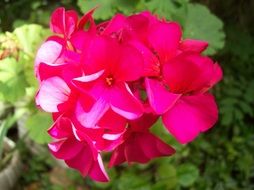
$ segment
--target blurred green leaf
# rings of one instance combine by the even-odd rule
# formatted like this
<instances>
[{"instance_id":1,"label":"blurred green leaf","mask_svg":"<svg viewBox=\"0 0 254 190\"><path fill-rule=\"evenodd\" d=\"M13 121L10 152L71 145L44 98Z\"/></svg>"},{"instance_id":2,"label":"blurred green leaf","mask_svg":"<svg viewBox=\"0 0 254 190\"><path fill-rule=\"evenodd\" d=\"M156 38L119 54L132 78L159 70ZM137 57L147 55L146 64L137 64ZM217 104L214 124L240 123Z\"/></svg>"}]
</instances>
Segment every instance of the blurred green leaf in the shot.
<instances>
[{"instance_id":1,"label":"blurred green leaf","mask_svg":"<svg viewBox=\"0 0 254 190\"><path fill-rule=\"evenodd\" d=\"M23 52L33 57L35 54L39 46L48 35L50 34L48 29L44 29L41 25L33 24L27 24L29 25L24 25L20 27L15 29L13 33L17 36L18 41Z\"/></svg>"},{"instance_id":2,"label":"blurred green leaf","mask_svg":"<svg viewBox=\"0 0 254 190\"><path fill-rule=\"evenodd\" d=\"M43 112L38 112L29 117L26 123L26 126L29 131L29 136L36 142L40 144L44 144L49 142L51 138L49 136L47 133L47 130L52 123L51 115Z\"/></svg>"},{"instance_id":3,"label":"blurred green leaf","mask_svg":"<svg viewBox=\"0 0 254 190\"><path fill-rule=\"evenodd\" d=\"M223 48L225 39L225 35L223 31L223 22L217 17L210 12L208 8L202 5L198 4L188 4L188 11L185 22L184 29L184 37L187 38L191 38L196 39L205 40L209 42L209 46L205 53L209 55L215 54L217 51Z\"/></svg>"},{"instance_id":4,"label":"blurred green leaf","mask_svg":"<svg viewBox=\"0 0 254 190\"><path fill-rule=\"evenodd\" d=\"M178 166L177 170L177 174L178 180L181 186L182 185L183 187L187 187L191 185L197 180L199 176L199 172L198 168L194 165L190 164L183 164L179 166Z\"/></svg>"},{"instance_id":5,"label":"blurred green leaf","mask_svg":"<svg viewBox=\"0 0 254 190\"><path fill-rule=\"evenodd\" d=\"M1 88L0 95L1 93L5 100L13 103L21 98L25 95L25 91L26 85L27 85L26 80L22 72L22 65L14 58L6 58L2 60L0 60L0 82Z\"/></svg>"},{"instance_id":6,"label":"blurred green leaf","mask_svg":"<svg viewBox=\"0 0 254 190\"><path fill-rule=\"evenodd\" d=\"M176 187L177 183L177 181L176 170L174 166L168 163L161 163L163 164L158 164L158 167L155 174L157 183L156 184L153 188L154 190L158 188L165 189L174 189Z\"/></svg>"},{"instance_id":7,"label":"blurred green leaf","mask_svg":"<svg viewBox=\"0 0 254 190\"><path fill-rule=\"evenodd\" d=\"M98 7L94 14L94 18L96 19L100 19L105 20L113 16L115 12L112 6L115 0L84 0L78 0L78 5L83 13L85 13L92 9L96 7Z\"/></svg>"}]
</instances>

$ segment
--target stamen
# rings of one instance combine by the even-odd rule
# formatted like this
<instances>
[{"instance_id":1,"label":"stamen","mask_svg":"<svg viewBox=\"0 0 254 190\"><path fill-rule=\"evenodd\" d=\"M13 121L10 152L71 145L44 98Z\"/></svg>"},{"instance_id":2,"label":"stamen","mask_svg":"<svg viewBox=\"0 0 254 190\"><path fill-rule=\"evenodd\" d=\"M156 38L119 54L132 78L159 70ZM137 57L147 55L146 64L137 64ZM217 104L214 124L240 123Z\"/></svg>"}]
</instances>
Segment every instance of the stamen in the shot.
<instances>
[{"instance_id":1,"label":"stamen","mask_svg":"<svg viewBox=\"0 0 254 190\"><path fill-rule=\"evenodd\" d=\"M114 83L114 78L112 77L107 77L106 80L107 85L110 86Z\"/></svg>"}]
</instances>

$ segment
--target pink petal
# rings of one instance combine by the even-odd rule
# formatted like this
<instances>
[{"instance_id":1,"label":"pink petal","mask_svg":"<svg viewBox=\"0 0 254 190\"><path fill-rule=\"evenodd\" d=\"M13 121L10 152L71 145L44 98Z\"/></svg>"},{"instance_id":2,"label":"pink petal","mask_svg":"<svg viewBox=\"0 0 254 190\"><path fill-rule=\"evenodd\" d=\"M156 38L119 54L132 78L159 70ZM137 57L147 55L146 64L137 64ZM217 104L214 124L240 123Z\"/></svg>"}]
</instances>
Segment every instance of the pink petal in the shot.
<instances>
[{"instance_id":1,"label":"pink petal","mask_svg":"<svg viewBox=\"0 0 254 190\"><path fill-rule=\"evenodd\" d=\"M122 144L120 145L114 150L110 159L109 165L109 169L110 168L114 166L119 165L126 161L125 156L124 150L125 146L126 145Z\"/></svg>"},{"instance_id":2,"label":"pink petal","mask_svg":"<svg viewBox=\"0 0 254 190\"><path fill-rule=\"evenodd\" d=\"M210 87L211 87L213 86L221 80L223 76L223 72L221 67L220 67L218 63L216 63L214 64L213 75L210 82Z\"/></svg>"},{"instance_id":3,"label":"pink petal","mask_svg":"<svg viewBox=\"0 0 254 190\"><path fill-rule=\"evenodd\" d=\"M111 66L114 67L115 67L113 75L114 75L117 81L133 81L138 79L143 75L144 63L142 57L142 55L134 48L130 46L126 45L121 48L119 47L121 50L119 53L120 58L119 62L114 62L117 64Z\"/></svg>"},{"instance_id":4,"label":"pink petal","mask_svg":"<svg viewBox=\"0 0 254 190\"><path fill-rule=\"evenodd\" d=\"M170 146L165 143L157 137L148 132L146 133L140 133L138 137L139 145L140 146L142 147L142 150L146 156L150 159L152 159L156 157L167 156L171 155L175 153L175 150Z\"/></svg>"},{"instance_id":5,"label":"pink petal","mask_svg":"<svg viewBox=\"0 0 254 190\"><path fill-rule=\"evenodd\" d=\"M49 130L48 128L48 133L53 137L57 139L60 139L72 136L72 124L69 118L61 117L59 117L55 122Z\"/></svg>"},{"instance_id":6,"label":"pink petal","mask_svg":"<svg viewBox=\"0 0 254 190\"><path fill-rule=\"evenodd\" d=\"M144 63L143 74L142 76L158 76L160 71L160 65L159 61L155 55L142 43L136 40L134 40L129 43L129 44L136 48L142 56L143 58Z\"/></svg>"},{"instance_id":7,"label":"pink petal","mask_svg":"<svg viewBox=\"0 0 254 190\"><path fill-rule=\"evenodd\" d=\"M174 107L167 112L162 116L163 123L168 130L180 143L184 144L190 142L197 137L198 134L207 130L211 128L216 122L218 118L218 111L216 103L213 96L207 93L193 96L185 96L180 99Z\"/></svg>"},{"instance_id":8,"label":"pink petal","mask_svg":"<svg viewBox=\"0 0 254 190\"><path fill-rule=\"evenodd\" d=\"M82 175L84 177L88 175L89 171L90 170L92 166L94 161L92 155L91 156L91 151L89 147L87 146L86 146L80 151L81 152L74 157L75 158L70 159L66 159L65 161L68 166L75 169L79 170Z\"/></svg>"},{"instance_id":9,"label":"pink petal","mask_svg":"<svg viewBox=\"0 0 254 190\"><path fill-rule=\"evenodd\" d=\"M135 119L139 117L143 114L143 107L139 100L134 96L127 85L128 84L120 84L118 85L113 85L115 86L110 89L110 96L109 94L111 108L113 111L126 118L131 120Z\"/></svg>"},{"instance_id":10,"label":"pink petal","mask_svg":"<svg viewBox=\"0 0 254 190\"><path fill-rule=\"evenodd\" d=\"M144 113L141 117L135 120L129 121L129 125L131 126L131 130L137 132L142 132L146 131L158 120L159 116L152 113Z\"/></svg>"},{"instance_id":11,"label":"pink petal","mask_svg":"<svg viewBox=\"0 0 254 190\"><path fill-rule=\"evenodd\" d=\"M63 46L60 44L54 41L46 41L46 42L42 44L40 48L38 50L36 55L35 64L35 72L37 77L38 75L38 68L40 63L43 63L54 66L56 61L59 57L63 49ZM63 62L62 64L64 64Z\"/></svg>"},{"instance_id":12,"label":"pink petal","mask_svg":"<svg viewBox=\"0 0 254 190\"><path fill-rule=\"evenodd\" d=\"M109 103L105 100L102 98L101 98L97 100L88 111L85 110L87 109L83 107L90 107L90 103L88 102L87 102L89 105L83 103L82 105L79 103L77 103L76 109L75 113L78 121L85 127L91 128L95 128L96 126L96 125L102 116L106 113L109 108ZM83 102L85 102L84 100Z\"/></svg>"},{"instance_id":13,"label":"pink petal","mask_svg":"<svg viewBox=\"0 0 254 190\"><path fill-rule=\"evenodd\" d=\"M196 53L187 52L189 53L183 53L166 63L163 67L163 77L169 87L170 91L177 93L190 93L198 91L208 86L209 86L211 80L214 74L214 65L213 61L209 58Z\"/></svg>"},{"instance_id":14,"label":"pink petal","mask_svg":"<svg viewBox=\"0 0 254 190\"><path fill-rule=\"evenodd\" d=\"M90 170L88 175L92 178L90 179L92 179L96 181L103 182L108 182L109 180L109 178L105 170L102 159L99 153L96 161L94 161L94 162L91 169Z\"/></svg>"},{"instance_id":15,"label":"pink petal","mask_svg":"<svg viewBox=\"0 0 254 190\"><path fill-rule=\"evenodd\" d=\"M61 105L68 101L70 93L71 92L70 89L65 82L61 78L57 77L54 77L50 78L41 82L41 85L38 93L36 99L36 101L44 111L51 112L56 112L60 111L59 108Z\"/></svg>"},{"instance_id":16,"label":"pink petal","mask_svg":"<svg viewBox=\"0 0 254 190\"><path fill-rule=\"evenodd\" d=\"M101 36L98 36L92 35L90 40L91 41L84 45L81 57L81 63L83 64L84 70L86 75L92 74L102 70L106 70L111 69L111 65L116 63L118 59L118 53L119 51L117 42L112 39Z\"/></svg>"},{"instance_id":17,"label":"pink petal","mask_svg":"<svg viewBox=\"0 0 254 190\"><path fill-rule=\"evenodd\" d=\"M134 134L134 132L132 135L125 144L125 149L124 154L125 152L125 157L128 163L136 162L141 163L145 163L149 161L149 158L145 155L143 150L141 146L140 148L138 137L138 134Z\"/></svg>"},{"instance_id":18,"label":"pink petal","mask_svg":"<svg viewBox=\"0 0 254 190\"><path fill-rule=\"evenodd\" d=\"M72 138L62 141L54 142L48 144L48 146L51 152L56 158L61 159L65 159L63 160L74 158L82 149L84 145L81 143Z\"/></svg>"},{"instance_id":19,"label":"pink petal","mask_svg":"<svg viewBox=\"0 0 254 190\"><path fill-rule=\"evenodd\" d=\"M61 7L59 8L58 8L52 13L50 23L50 27L52 31L53 32L59 34L64 34L65 37L69 38L76 28L77 23L78 19L78 16L76 12L71 10L69 11L64 11L66 10L62 7Z\"/></svg>"},{"instance_id":20,"label":"pink petal","mask_svg":"<svg viewBox=\"0 0 254 190\"><path fill-rule=\"evenodd\" d=\"M179 48L183 51L188 51L200 53L205 50L208 46L208 42L200 40L188 39L186 39L182 41Z\"/></svg>"},{"instance_id":21,"label":"pink petal","mask_svg":"<svg viewBox=\"0 0 254 190\"><path fill-rule=\"evenodd\" d=\"M78 24L78 28L80 29L84 29L85 25L89 22L90 23L89 30L97 29L96 28L96 26L92 16L94 12L97 8L98 7L96 7L92 9L87 12L87 13L82 16Z\"/></svg>"},{"instance_id":22,"label":"pink petal","mask_svg":"<svg viewBox=\"0 0 254 190\"><path fill-rule=\"evenodd\" d=\"M109 35L115 32L117 32L124 29L126 26L127 28L127 24L126 17L124 15L120 14L116 14L110 21L105 29L101 34L105 35Z\"/></svg>"},{"instance_id":23,"label":"pink petal","mask_svg":"<svg viewBox=\"0 0 254 190\"><path fill-rule=\"evenodd\" d=\"M148 31L150 32L148 38L151 45L154 50L158 55L160 57L160 61L163 63L171 58L176 55L179 44L181 37L182 34L181 29L178 23L172 22L167 23L165 22L160 21L153 25L152 25L150 30Z\"/></svg>"},{"instance_id":24,"label":"pink petal","mask_svg":"<svg viewBox=\"0 0 254 190\"><path fill-rule=\"evenodd\" d=\"M175 94L168 91L162 84L162 83L156 80L147 78L146 77L145 82L146 88L149 101L149 102L151 106L157 114L162 114L164 113L172 107L173 107L176 101L180 98L181 94Z\"/></svg>"},{"instance_id":25,"label":"pink petal","mask_svg":"<svg viewBox=\"0 0 254 190\"><path fill-rule=\"evenodd\" d=\"M125 128L127 124L127 120L123 117L116 113L111 109L109 109L102 117L98 123L97 125L105 129L108 129L114 132L122 132Z\"/></svg>"}]
</instances>

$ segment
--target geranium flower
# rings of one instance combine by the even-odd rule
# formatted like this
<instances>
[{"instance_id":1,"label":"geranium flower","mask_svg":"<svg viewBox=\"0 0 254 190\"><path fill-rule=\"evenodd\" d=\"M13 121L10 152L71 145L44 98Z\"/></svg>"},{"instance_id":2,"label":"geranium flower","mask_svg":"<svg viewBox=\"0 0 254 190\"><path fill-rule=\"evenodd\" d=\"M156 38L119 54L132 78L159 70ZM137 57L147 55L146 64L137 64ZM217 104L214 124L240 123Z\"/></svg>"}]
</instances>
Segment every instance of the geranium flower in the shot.
<instances>
[{"instance_id":1,"label":"geranium flower","mask_svg":"<svg viewBox=\"0 0 254 190\"><path fill-rule=\"evenodd\" d=\"M136 120L130 121L130 122L126 130L122 136L122 143L118 146L114 150L110 160L109 166L111 167L122 163L126 161L130 164L131 162L145 163L156 157L167 156L174 154L175 150L150 132L149 133L149 128L158 120L158 116L154 115L150 113L151 114L145 114L140 118Z\"/></svg>"},{"instance_id":2,"label":"geranium flower","mask_svg":"<svg viewBox=\"0 0 254 190\"><path fill-rule=\"evenodd\" d=\"M108 38L100 37L94 37L90 44L85 48L82 57L84 67L85 75L74 79L73 81L80 91L89 94L96 100L95 104L90 113L90 117L98 120L110 108L117 113L128 119L135 119L141 116L143 112L142 105L139 100L135 98L128 86L128 82L134 81L140 78L142 74L143 65L142 58L136 50L130 46L123 46ZM91 126L91 123L86 123L86 126Z\"/></svg>"},{"instance_id":3,"label":"geranium flower","mask_svg":"<svg viewBox=\"0 0 254 190\"><path fill-rule=\"evenodd\" d=\"M92 141L86 134L76 130L72 123L69 119L64 117L60 117L48 131L51 136L57 140L48 145L51 152L55 157L59 159L63 159L68 166L75 169L79 170L82 175L91 177L94 180L104 182L108 181L109 179L103 165L101 157L94 145Z\"/></svg>"},{"instance_id":4,"label":"geranium flower","mask_svg":"<svg viewBox=\"0 0 254 190\"><path fill-rule=\"evenodd\" d=\"M199 55L195 53L183 53L166 63L163 67L163 71L162 80L151 79L147 78L146 81L146 88L151 107L154 109L157 114L162 114L162 119L164 124L171 134L181 143L187 143L193 140L199 133L207 130L213 126L217 120L218 114L216 103L212 95L207 92L208 90L222 78L222 71L217 63L214 64L211 59Z\"/></svg>"},{"instance_id":5,"label":"geranium flower","mask_svg":"<svg viewBox=\"0 0 254 190\"><path fill-rule=\"evenodd\" d=\"M167 130L181 143L188 143L198 136L200 132L206 131L214 125L218 117L218 109L214 98L209 91L222 77L222 72L220 66L209 58L200 54L209 46L205 41L193 39L182 39L182 30L178 23L161 19L147 11L127 16L118 13L110 20L97 24L95 23L92 15L96 8L92 9L80 18L75 11L58 8L53 12L50 22L50 28L54 34L45 41L38 50L35 62L35 74L39 82L39 88L36 98L37 106L47 112L52 113L54 123L48 132L54 140L49 145L50 152L57 158L64 160L69 167L79 170L83 176L90 176L93 180L105 182L109 180L104 168L101 156L101 152L113 152L109 163L110 167L126 162L130 164L134 162L145 163L157 157L169 156L175 153L174 149L152 133L150 129L160 117Z\"/></svg>"}]
</instances>

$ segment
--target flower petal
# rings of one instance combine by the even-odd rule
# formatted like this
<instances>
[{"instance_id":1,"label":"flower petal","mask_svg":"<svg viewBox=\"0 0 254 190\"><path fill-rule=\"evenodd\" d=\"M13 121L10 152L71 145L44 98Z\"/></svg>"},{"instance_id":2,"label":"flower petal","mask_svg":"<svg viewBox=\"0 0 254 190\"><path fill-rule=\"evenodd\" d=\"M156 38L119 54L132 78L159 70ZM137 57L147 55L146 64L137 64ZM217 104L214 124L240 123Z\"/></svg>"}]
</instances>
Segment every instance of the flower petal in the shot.
<instances>
[{"instance_id":1,"label":"flower petal","mask_svg":"<svg viewBox=\"0 0 254 190\"><path fill-rule=\"evenodd\" d=\"M48 129L48 133L49 133L51 137L53 137L57 139L61 139L66 138L72 136L72 124L69 118L64 117L60 116L54 123L50 129Z\"/></svg>"},{"instance_id":2,"label":"flower petal","mask_svg":"<svg viewBox=\"0 0 254 190\"><path fill-rule=\"evenodd\" d=\"M143 114L143 107L141 103L132 93L127 85L128 84L120 84L118 85L114 85L110 91L110 104L113 111L126 118L131 120L135 119L139 117Z\"/></svg>"},{"instance_id":3,"label":"flower petal","mask_svg":"<svg viewBox=\"0 0 254 190\"><path fill-rule=\"evenodd\" d=\"M109 180L109 178L105 170L102 159L100 155L99 153L96 161L94 161L92 168L90 170L88 175L92 178L91 179L101 182L108 182Z\"/></svg>"},{"instance_id":4,"label":"flower petal","mask_svg":"<svg viewBox=\"0 0 254 190\"><path fill-rule=\"evenodd\" d=\"M64 103L68 101L70 93L71 93L70 89L66 83L61 78L57 77L53 77L51 78L50 78L41 82L41 84L40 88L36 97L36 101L43 110L49 112L57 112L61 111L60 106L63 106Z\"/></svg>"},{"instance_id":5,"label":"flower petal","mask_svg":"<svg viewBox=\"0 0 254 190\"><path fill-rule=\"evenodd\" d=\"M111 66L114 68L115 67L113 76L114 75L117 81L133 81L138 79L143 75L144 63L142 57L142 55L136 49L131 46L127 45L123 46L118 48L120 49L119 54L120 58L119 62L115 62L116 64Z\"/></svg>"},{"instance_id":6,"label":"flower petal","mask_svg":"<svg viewBox=\"0 0 254 190\"><path fill-rule=\"evenodd\" d=\"M63 160L74 158L82 149L84 145L81 143L72 138L70 138L66 140L63 140L55 142L49 143L48 146L51 152L56 158L61 159L65 159Z\"/></svg>"},{"instance_id":7,"label":"flower petal","mask_svg":"<svg viewBox=\"0 0 254 190\"><path fill-rule=\"evenodd\" d=\"M178 23L172 22L167 23L162 21L160 21L153 25L152 25L149 31L148 39L152 47L159 57L161 62L164 63L177 54L177 50L180 42L181 36L182 35L181 28Z\"/></svg>"},{"instance_id":8,"label":"flower petal","mask_svg":"<svg viewBox=\"0 0 254 190\"><path fill-rule=\"evenodd\" d=\"M211 128L216 122L218 118L218 111L216 103L213 96L207 93L193 96L187 96L183 97L176 103L174 107L167 112L162 116L163 123L168 130L180 143L184 144L192 141L201 132L203 132Z\"/></svg>"},{"instance_id":9,"label":"flower petal","mask_svg":"<svg viewBox=\"0 0 254 190\"><path fill-rule=\"evenodd\" d=\"M162 84L162 83L156 80L147 78L146 77L145 82L146 88L149 101L151 106L157 114L163 114L173 106L174 106L175 102L180 98L181 94L175 94L168 91Z\"/></svg>"},{"instance_id":10,"label":"flower petal","mask_svg":"<svg viewBox=\"0 0 254 190\"><path fill-rule=\"evenodd\" d=\"M157 137L148 132L144 133L140 133L138 137L139 144L137 146L143 147L142 148L142 149L145 155L150 159L152 159L156 157L167 156L169 156L175 153L175 151L172 147L165 143Z\"/></svg>"},{"instance_id":11,"label":"flower petal","mask_svg":"<svg viewBox=\"0 0 254 190\"><path fill-rule=\"evenodd\" d=\"M94 160L93 161L93 156L91 155L91 151L89 147L87 146L86 146L80 151L81 152L74 157L75 158L65 160L66 164L70 167L76 169L81 173L83 177L87 176L93 164Z\"/></svg>"},{"instance_id":12,"label":"flower petal","mask_svg":"<svg viewBox=\"0 0 254 190\"><path fill-rule=\"evenodd\" d=\"M179 48L183 51L188 51L200 53L205 50L208 46L208 42L200 40L188 39L186 39L182 41Z\"/></svg>"}]
</instances>

